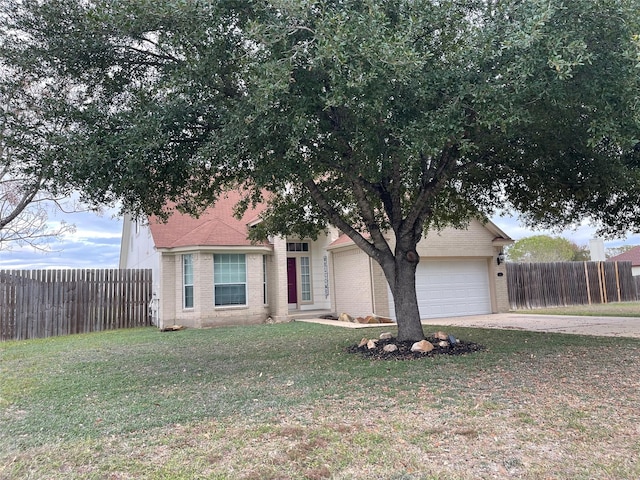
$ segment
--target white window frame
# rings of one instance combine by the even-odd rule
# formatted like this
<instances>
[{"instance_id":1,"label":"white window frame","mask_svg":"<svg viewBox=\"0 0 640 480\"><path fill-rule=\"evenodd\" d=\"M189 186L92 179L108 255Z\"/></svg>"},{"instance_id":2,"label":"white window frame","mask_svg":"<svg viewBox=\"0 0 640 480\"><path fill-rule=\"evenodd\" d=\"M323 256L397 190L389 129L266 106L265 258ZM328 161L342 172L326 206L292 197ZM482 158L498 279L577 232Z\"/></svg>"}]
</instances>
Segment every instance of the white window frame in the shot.
<instances>
[{"instance_id":1,"label":"white window frame","mask_svg":"<svg viewBox=\"0 0 640 480\"><path fill-rule=\"evenodd\" d=\"M304 255L299 257L299 264L300 291L299 295L300 297L301 303L312 303L313 299L312 288L311 259L311 256Z\"/></svg>"},{"instance_id":2,"label":"white window frame","mask_svg":"<svg viewBox=\"0 0 640 480\"><path fill-rule=\"evenodd\" d=\"M183 300L182 305L184 310L190 310L195 308L195 301L194 274L194 269L193 254L183 254L181 258L182 258L182 285L183 283L182 294ZM190 287L191 293L191 305L187 305L187 300L188 296L187 292ZM189 273L187 270L187 264L188 262L191 270Z\"/></svg>"},{"instance_id":3,"label":"white window frame","mask_svg":"<svg viewBox=\"0 0 640 480\"><path fill-rule=\"evenodd\" d=\"M268 305L268 284L267 255L263 255L262 257L263 273L263 303L264 305Z\"/></svg>"},{"instance_id":4,"label":"white window frame","mask_svg":"<svg viewBox=\"0 0 640 480\"><path fill-rule=\"evenodd\" d=\"M215 253L213 256L213 296L214 308L223 308L246 307L248 304L247 259L247 255L243 253ZM221 259L220 257L230 257L233 256L242 257L244 265L244 281L240 281L226 282L216 279L216 258ZM244 287L244 303L218 303L216 295L216 287L226 285L234 286L243 285Z\"/></svg>"}]
</instances>

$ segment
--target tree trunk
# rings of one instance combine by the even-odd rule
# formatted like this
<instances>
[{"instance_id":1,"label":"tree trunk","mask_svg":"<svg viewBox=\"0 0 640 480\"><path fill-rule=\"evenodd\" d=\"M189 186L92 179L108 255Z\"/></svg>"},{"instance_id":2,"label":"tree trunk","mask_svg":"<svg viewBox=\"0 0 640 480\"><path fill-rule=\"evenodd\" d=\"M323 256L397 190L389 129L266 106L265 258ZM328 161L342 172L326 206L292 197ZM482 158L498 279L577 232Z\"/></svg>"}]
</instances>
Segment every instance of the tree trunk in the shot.
<instances>
[{"instance_id":1,"label":"tree trunk","mask_svg":"<svg viewBox=\"0 0 640 480\"><path fill-rule=\"evenodd\" d=\"M424 339L424 333L421 325L417 299L415 273L420 258L413 248L407 252L403 252L396 250L393 280L389 282L393 294L398 330L398 341L419 341ZM389 276L385 270L388 280Z\"/></svg>"}]
</instances>

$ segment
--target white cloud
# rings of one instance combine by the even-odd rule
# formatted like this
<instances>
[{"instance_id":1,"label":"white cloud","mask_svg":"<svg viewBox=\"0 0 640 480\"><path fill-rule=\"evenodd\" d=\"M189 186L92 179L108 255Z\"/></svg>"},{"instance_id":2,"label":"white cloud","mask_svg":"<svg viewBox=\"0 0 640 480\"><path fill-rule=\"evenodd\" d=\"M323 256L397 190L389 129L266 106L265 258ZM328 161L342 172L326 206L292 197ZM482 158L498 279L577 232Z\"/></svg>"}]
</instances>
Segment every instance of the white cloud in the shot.
<instances>
[{"instance_id":1,"label":"white cloud","mask_svg":"<svg viewBox=\"0 0 640 480\"><path fill-rule=\"evenodd\" d=\"M580 225L559 232L542 229L535 229L522 225L516 216L512 214L508 214L503 216L495 216L491 220L508 235L515 240L535 235L545 235L558 236L569 239L580 246L588 246L590 239L596 238L596 228L591 225L588 220L584 220ZM636 234L626 234L626 232L621 232L620 236L612 239L604 240L605 247L608 248L618 247L622 245L640 245L640 235Z\"/></svg>"},{"instance_id":2,"label":"white cloud","mask_svg":"<svg viewBox=\"0 0 640 480\"><path fill-rule=\"evenodd\" d=\"M58 214L52 224L63 220L76 225L76 231L65 235L60 241L51 243L49 252L41 252L29 247L15 247L8 251L0 251L0 269L26 269L79 268L118 268L122 220L108 215L89 212L77 212L68 214Z\"/></svg>"}]
</instances>

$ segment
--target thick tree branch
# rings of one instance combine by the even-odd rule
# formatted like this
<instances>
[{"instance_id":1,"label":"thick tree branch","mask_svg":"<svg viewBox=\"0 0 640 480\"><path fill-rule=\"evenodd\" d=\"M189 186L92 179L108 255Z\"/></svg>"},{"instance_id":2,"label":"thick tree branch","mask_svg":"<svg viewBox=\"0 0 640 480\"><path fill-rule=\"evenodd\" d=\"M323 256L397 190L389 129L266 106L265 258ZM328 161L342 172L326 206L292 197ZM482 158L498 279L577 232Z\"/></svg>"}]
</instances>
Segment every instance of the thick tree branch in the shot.
<instances>
[{"instance_id":1,"label":"thick tree branch","mask_svg":"<svg viewBox=\"0 0 640 480\"><path fill-rule=\"evenodd\" d=\"M353 182L354 194L362 216L367 228L376 247L380 250L388 249L388 245L383 236L376 218L375 212L370 202L367 197L364 185L367 183L360 175Z\"/></svg>"},{"instance_id":2,"label":"thick tree branch","mask_svg":"<svg viewBox=\"0 0 640 480\"><path fill-rule=\"evenodd\" d=\"M303 183L313 199L322 211L326 214L331 223L342 231L353 240L355 244L371 257L380 260L384 257L392 254L387 245L387 251L380 250L368 240L350 224L343 219L339 212L334 209L326 199L319 187L313 180L308 180Z\"/></svg>"},{"instance_id":3,"label":"thick tree branch","mask_svg":"<svg viewBox=\"0 0 640 480\"><path fill-rule=\"evenodd\" d=\"M404 233L409 232L421 232L425 222L432 208L431 200L435 197L442 188L447 180L451 170L455 163L458 152L457 146L452 145L444 147L437 162L433 162L427 170L423 174L419 191L416 199L411 210L404 221L400 230Z\"/></svg>"},{"instance_id":4,"label":"thick tree branch","mask_svg":"<svg viewBox=\"0 0 640 480\"><path fill-rule=\"evenodd\" d=\"M40 189L40 184L39 184L24 192L20 200L16 205L12 205L12 209L10 213L5 217L0 219L0 230L4 229L7 225L14 221L18 217L19 217L28 205L32 203L33 200L38 193Z\"/></svg>"},{"instance_id":5,"label":"thick tree branch","mask_svg":"<svg viewBox=\"0 0 640 480\"><path fill-rule=\"evenodd\" d=\"M161 61L179 62L181 60L174 56L167 54L160 54L147 50L141 48L137 48L131 45L118 45L115 47L124 50L129 50L145 56L149 56L159 60L155 62L147 61L144 62L140 61L138 62L141 64L156 66L162 66L166 64Z\"/></svg>"}]
</instances>

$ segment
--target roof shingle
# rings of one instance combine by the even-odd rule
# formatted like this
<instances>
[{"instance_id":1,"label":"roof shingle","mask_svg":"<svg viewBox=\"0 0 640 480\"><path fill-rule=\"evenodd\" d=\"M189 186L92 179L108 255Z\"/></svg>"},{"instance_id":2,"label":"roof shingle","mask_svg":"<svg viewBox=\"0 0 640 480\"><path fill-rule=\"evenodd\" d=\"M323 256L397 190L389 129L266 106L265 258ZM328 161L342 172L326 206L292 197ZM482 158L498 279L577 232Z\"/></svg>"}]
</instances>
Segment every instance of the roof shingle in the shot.
<instances>
[{"instance_id":1,"label":"roof shingle","mask_svg":"<svg viewBox=\"0 0 640 480\"><path fill-rule=\"evenodd\" d=\"M242 218L238 219L233 215L234 207L242 198L241 192L228 192L217 200L214 206L210 207L197 218L174 211L165 223L155 217L149 218L150 227L156 248L172 248L198 246L248 246L253 244L248 240L248 229L247 224L256 219L262 211L266 208L266 204L260 204L253 208L248 208Z\"/></svg>"},{"instance_id":2,"label":"roof shingle","mask_svg":"<svg viewBox=\"0 0 640 480\"><path fill-rule=\"evenodd\" d=\"M623 253L607 259L607 261L628 261L632 262L632 266L640 266L640 246L637 246Z\"/></svg>"}]
</instances>

